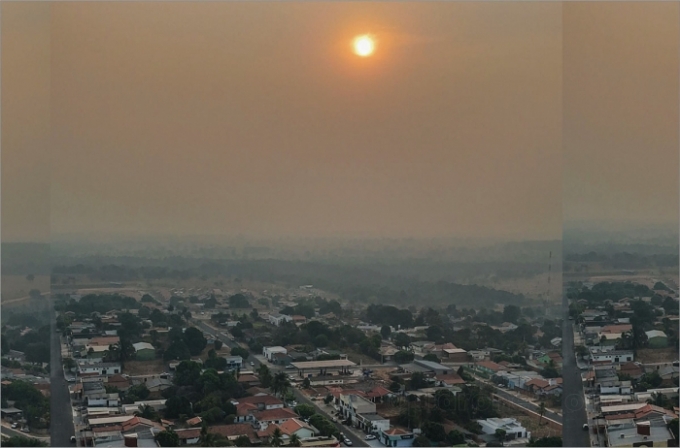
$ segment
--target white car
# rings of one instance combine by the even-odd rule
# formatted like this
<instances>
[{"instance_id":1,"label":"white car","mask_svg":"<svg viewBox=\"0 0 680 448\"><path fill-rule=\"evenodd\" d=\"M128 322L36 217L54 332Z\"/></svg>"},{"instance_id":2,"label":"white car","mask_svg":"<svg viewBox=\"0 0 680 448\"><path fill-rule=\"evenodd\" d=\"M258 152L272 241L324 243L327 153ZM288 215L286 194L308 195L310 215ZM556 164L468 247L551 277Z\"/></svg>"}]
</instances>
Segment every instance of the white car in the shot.
<instances>
[{"instance_id":1,"label":"white car","mask_svg":"<svg viewBox=\"0 0 680 448\"><path fill-rule=\"evenodd\" d=\"M13 423L11 426L12 429L15 429L19 426L15 423Z\"/></svg>"},{"instance_id":2,"label":"white car","mask_svg":"<svg viewBox=\"0 0 680 448\"><path fill-rule=\"evenodd\" d=\"M372 434L370 434L365 437L365 440L375 440L376 438L376 436Z\"/></svg>"},{"instance_id":3,"label":"white car","mask_svg":"<svg viewBox=\"0 0 680 448\"><path fill-rule=\"evenodd\" d=\"M344 444L348 446L352 446L353 445L352 441L348 439L344 439Z\"/></svg>"}]
</instances>

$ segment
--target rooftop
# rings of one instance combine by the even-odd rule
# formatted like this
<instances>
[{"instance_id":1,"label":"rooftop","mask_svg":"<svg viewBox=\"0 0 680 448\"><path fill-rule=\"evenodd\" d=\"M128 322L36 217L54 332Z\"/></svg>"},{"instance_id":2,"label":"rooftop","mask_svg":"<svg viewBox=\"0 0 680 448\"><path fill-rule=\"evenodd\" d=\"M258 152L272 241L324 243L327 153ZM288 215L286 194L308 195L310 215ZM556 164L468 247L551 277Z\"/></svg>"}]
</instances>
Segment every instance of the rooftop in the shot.
<instances>
[{"instance_id":1,"label":"rooftop","mask_svg":"<svg viewBox=\"0 0 680 448\"><path fill-rule=\"evenodd\" d=\"M356 366L355 362L345 359L341 359L337 360L314 361L302 362L295 362L291 363L294 367L300 370L305 369L324 368L345 367L349 367Z\"/></svg>"}]
</instances>

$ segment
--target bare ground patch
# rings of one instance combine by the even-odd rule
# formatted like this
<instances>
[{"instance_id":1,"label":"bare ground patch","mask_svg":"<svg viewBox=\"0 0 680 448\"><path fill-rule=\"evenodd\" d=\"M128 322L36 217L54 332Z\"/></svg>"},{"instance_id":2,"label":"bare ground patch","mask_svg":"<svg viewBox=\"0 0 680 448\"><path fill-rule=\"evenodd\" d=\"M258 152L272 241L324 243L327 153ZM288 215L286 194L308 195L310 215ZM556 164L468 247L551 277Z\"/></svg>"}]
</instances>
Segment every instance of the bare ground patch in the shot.
<instances>
[{"instance_id":1,"label":"bare ground patch","mask_svg":"<svg viewBox=\"0 0 680 448\"><path fill-rule=\"evenodd\" d=\"M166 367L165 362L161 359L155 359L157 360L141 361L126 361L123 369L125 374L132 375L148 375L161 373L166 371Z\"/></svg>"}]
</instances>

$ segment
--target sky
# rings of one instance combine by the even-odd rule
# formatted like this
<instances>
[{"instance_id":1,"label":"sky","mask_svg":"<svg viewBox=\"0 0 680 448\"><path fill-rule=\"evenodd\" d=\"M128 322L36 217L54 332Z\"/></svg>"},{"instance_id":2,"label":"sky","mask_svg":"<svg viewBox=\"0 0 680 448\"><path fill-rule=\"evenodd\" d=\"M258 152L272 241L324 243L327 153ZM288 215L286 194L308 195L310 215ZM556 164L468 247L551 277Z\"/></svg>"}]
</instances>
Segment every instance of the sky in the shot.
<instances>
[{"instance_id":1,"label":"sky","mask_svg":"<svg viewBox=\"0 0 680 448\"><path fill-rule=\"evenodd\" d=\"M623 2L565 2L564 7L564 164L563 169L564 191L563 201L565 227L586 223L606 229L649 229L653 225L678 228L679 201L678 190L680 142L679 138L680 68L680 5L676 2L635 3Z\"/></svg>"},{"instance_id":2,"label":"sky","mask_svg":"<svg viewBox=\"0 0 680 448\"><path fill-rule=\"evenodd\" d=\"M252 237L307 236L545 239L561 238L563 219L583 220L631 218L678 221L678 143L678 72L678 5L614 7L548 2L451 2L115 3L2 4L2 241L23 241L74 235L106 239L117 235L243 235ZM352 53L351 39L366 32L376 37L376 52L363 59Z\"/></svg>"}]
</instances>

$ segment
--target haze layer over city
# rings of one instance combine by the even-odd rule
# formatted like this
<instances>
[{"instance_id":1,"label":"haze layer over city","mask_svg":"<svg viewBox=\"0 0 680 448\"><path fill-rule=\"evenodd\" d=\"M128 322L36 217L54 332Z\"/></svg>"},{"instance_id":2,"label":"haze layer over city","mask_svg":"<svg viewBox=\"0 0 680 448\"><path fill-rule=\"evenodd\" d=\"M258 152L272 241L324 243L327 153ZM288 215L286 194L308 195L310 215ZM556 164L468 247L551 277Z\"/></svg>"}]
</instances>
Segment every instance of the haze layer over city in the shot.
<instances>
[{"instance_id":1,"label":"haze layer over city","mask_svg":"<svg viewBox=\"0 0 680 448\"><path fill-rule=\"evenodd\" d=\"M680 4L667 2L13 2L0 5L2 81L2 370L2 446L678 446L678 384Z\"/></svg>"}]
</instances>

